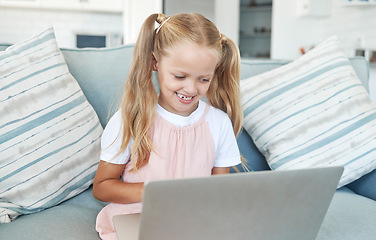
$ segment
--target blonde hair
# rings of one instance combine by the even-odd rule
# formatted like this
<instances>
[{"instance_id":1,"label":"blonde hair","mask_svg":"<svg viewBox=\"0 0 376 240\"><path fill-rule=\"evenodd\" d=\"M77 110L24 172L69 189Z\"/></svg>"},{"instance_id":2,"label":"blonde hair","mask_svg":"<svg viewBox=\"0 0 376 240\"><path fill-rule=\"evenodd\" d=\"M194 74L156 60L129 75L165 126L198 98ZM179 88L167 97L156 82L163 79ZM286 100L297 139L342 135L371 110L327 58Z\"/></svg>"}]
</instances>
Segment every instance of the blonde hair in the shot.
<instances>
[{"instance_id":1,"label":"blonde hair","mask_svg":"<svg viewBox=\"0 0 376 240\"><path fill-rule=\"evenodd\" d=\"M123 140L119 154L124 151L132 138L134 141L131 152L132 158L131 162L134 171L142 167L147 164L153 147L148 133L153 121L158 100L158 96L152 82L153 54L158 59L166 55L168 50L174 46L185 41L189 41L215 50L218 52L220 59L215 70L215 73L207 94L207 98L211 105L222 110L227 113L232 122L235 135L239 133L241 129L243 115L240 104L239 95L240 63L240 56L239 51L235 43L219 32L219 31L213 23L201 15L193 13L194 14L179 14L171 16L168 20L164 14L152 14L144 22L135 46L133 60L126 83L125 90L120 105L123 122ZM155 22L159 23L158 33L156 33L155 26Z\"/></svg>"}]
</instances>

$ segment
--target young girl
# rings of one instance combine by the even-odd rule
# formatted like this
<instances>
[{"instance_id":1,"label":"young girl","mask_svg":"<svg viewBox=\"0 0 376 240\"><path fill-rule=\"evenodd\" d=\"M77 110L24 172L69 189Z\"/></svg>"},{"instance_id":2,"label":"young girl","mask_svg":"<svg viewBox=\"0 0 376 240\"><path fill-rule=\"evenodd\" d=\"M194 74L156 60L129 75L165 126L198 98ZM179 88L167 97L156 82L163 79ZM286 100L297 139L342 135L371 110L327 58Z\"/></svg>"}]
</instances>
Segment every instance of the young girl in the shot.
<instances>
[{"instance_id":1,"label":"young girl","mask_svg":"<svg viewBox=\"0 0 376 240\"><path fill-rule=\"evenodd\" d=\"M126 84L125 92L121 102L120 110L116 112L107 125L102 137L102 146L101 159L94 182L93 194L99 200L112 203L106 206L98 215L96 228L102 239L117 239L111 218L115 215L140 212L143 193L143 183L150 180L205 176L229 173L230 167L239 164L241 160L236 140L236 136L240 130L242 123L242 113L239 101L239 88L240 60L238 48L232 41L221 34L212 22L198 14L178 14L167 18L164 14L153 14L147 18L143 25L135 47L133 62ZM152 82L152 71L157 71L161 94L157 94ZM200 100L205 95L211 105ZM155 30L155 21L160 25Z\"/></svg>"}]
</instances>

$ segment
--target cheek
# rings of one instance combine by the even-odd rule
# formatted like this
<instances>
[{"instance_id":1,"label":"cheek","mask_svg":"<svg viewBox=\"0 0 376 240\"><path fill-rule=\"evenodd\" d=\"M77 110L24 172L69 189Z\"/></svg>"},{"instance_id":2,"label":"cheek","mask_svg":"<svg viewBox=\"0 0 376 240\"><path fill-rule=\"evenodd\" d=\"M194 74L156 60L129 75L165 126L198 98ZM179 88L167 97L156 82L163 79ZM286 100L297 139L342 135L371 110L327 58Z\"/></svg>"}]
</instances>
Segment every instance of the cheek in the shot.
<instances>
[{"instance_id":1,"label":"cheek","mask_svg":"<svg viewBox=\"0 0 376 240\"><path fill-rule=\"evenodd\" d=\"M165 78L159 78L159 82L161 91L163 91L163 90L175 92L175 91L179 90L179 83L173 79Z\"/></svg>"},{"instance_id":2,"label":"cheek","mask_svg":"<svg viewBox=\"0 0 376 240\"><path fill-rule=\"evenodd\" d=\"M202 86L201 85L200 91L202 94L206 94L209 89L210 85L211 84L206 84Z\"/></svg>"}]
</instances>

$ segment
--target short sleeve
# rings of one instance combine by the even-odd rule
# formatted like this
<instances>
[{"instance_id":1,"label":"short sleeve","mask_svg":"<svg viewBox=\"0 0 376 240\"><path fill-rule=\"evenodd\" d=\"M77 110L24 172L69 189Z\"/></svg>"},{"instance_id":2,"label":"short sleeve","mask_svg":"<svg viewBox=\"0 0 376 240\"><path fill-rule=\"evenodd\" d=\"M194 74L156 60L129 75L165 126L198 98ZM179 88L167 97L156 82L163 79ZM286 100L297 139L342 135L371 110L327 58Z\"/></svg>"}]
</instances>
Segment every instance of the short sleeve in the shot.
<instances>
[{"instance_id":1,"label":"short sleeve","mask_svg":"<svg viewBox=\"0 0 376 240\"><path fill-rule=\"evenodd\" d=\"M125 150L117 156L120 150L122 141L122 134L123 130L122 123L122 119L120 111L117 111L112 117L106 126L101 139L101 152L100 159L104 161L116 164L125 164L129 161L131 154L131 150L133 142L133 139L130 140L130 142Z\"/></svg>"},{"instance_id":2,"label":"short sleeve","mask_svg":"<svg viewBox=\"0 0 376 240\"><path fill-rule=\"evenodd\" d=\"M237 165L241 163L241 159L239 150L238 146L231 121L226 113L218 109L211 107L211 111L208 112L207 119L209 126L210 130L212 134L215 145L216 153L216 158L214 164L215 167L228 167Z\"/></svg>"}]
</instances>

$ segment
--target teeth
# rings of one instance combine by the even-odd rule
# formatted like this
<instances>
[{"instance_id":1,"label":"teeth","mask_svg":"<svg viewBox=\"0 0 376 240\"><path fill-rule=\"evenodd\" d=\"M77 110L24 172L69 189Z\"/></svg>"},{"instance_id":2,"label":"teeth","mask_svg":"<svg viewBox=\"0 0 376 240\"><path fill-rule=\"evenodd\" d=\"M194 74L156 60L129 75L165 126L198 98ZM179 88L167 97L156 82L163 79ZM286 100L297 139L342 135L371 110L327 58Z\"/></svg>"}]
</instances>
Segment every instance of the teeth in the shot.
<instances>
[{"instance_id":1,"label":"teeth","mask_svg":"<svg viewBox=\"0 0 376 240\"><path fill-rule=\"evenodd\" d=\"M179 97L184 100L191 100L192 98L193 97L188 97L179 93L177 93L178 97Z\"/></svg>"}]
</instances>

